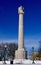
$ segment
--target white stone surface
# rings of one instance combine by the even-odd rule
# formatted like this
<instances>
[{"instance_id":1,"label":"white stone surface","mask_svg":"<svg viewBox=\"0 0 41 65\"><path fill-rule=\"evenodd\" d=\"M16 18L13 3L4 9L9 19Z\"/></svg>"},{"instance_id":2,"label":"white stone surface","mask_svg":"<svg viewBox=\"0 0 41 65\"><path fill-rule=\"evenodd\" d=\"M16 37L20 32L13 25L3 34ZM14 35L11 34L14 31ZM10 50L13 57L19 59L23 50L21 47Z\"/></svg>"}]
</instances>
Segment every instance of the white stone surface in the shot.
<instances>
[{"instance_id":1,"label":"white stone surface","mask_svg":"<svg viewBox=\"0 0 41 65\"><path fill-rule=\"evenodd\" d=\"M24 28L23 19L24 13L24 9L21 5L18 9L19 19L19 25L18 38L18 50L15 51L15 59L26 59L26 52L24 48Z\"/></svg>"},{"instance_id":2,"label":"white stone surface","mask_svg":"<svg viewBox=\"0 0 41 65\"><path fill-rule=\"evenodd\" d=\"M22 6L21 5L18 9L19 15L19 26L18 37L18 49L20 49L24 48L24 28L23 19L24 11L22 10L24 10Z\"/></svg>"}]
</instances>

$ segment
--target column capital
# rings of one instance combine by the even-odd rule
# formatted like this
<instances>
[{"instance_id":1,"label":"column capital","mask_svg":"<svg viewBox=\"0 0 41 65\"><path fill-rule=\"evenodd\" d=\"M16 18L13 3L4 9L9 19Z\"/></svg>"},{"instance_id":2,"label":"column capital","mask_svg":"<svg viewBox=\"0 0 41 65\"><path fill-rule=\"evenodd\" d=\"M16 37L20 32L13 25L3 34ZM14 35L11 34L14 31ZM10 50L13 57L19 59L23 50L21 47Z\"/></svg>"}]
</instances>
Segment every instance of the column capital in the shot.
<instances>
[{"instance_id":1,"label":"column capital","mask_svg":"<svg viewBox=\"0 0 41 65\"><path fill-rule=\"evenodd\" d=\"M18 9L18 14L24 14L24 9L21 5Z\"/></svg>"}]
</instances>

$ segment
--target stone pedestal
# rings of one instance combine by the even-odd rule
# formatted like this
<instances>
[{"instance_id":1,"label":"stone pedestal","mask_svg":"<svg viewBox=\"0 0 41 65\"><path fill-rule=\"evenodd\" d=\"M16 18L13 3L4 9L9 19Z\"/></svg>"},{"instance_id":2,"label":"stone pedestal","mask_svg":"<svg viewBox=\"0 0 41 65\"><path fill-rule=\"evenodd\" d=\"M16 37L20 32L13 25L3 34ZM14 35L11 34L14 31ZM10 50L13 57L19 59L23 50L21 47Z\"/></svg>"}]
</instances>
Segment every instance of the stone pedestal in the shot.
<instances>
[{"instance_id":1,"label":"stone pedestal","mask_svg":"<svg viewBox=\"0 0 41 65\"><path fill-rule=\"evenodd\" d=\"M23 49L19 49L21 50L16 50L15 55L15 59L26 59L26 51Z\"/></svg>"}]
</instances>

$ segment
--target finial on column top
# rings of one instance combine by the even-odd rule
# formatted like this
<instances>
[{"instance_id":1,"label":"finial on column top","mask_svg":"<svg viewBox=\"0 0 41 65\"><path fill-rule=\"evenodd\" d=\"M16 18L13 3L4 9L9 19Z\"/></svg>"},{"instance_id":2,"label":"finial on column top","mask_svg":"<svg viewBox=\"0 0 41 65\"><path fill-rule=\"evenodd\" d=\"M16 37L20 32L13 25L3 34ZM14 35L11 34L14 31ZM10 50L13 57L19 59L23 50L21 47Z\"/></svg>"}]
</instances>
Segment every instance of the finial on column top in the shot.
<instances>
[{"instance_id":1,"label":"finial on column top","mask_svg":"<svg viewBox=\"0 0 41 65\"><path fill-rule=\"evenodd\" d=\"M18 13L20 14L24 14L24 7L22 6L21 5L18 9Z\"/></svg>"}]
</instances>

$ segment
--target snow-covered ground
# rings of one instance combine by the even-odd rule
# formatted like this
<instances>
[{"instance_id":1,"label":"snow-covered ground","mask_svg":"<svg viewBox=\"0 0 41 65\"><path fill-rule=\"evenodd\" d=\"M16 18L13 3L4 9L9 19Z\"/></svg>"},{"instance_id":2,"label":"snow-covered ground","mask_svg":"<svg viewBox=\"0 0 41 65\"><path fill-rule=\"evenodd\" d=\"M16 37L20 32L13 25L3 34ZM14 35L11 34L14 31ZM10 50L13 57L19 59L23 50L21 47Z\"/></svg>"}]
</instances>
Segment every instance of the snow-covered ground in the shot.
<instances>
[{"instance_id":1,"label":"snow-covered ground","mask_svg":"<svg viewBox=\"0 0 41 65\"><path fill-rule=\"evenodd\" d=\"M21 60L16 59L15 61L14 59L14 63L19 63L28 64L32 64L33 61L31 60L19 59ZM37 60L35 62L34 60L35 64L39 64L37 63L41 64L41 61Z\"/></svg>"},{"instance_id":2,"label":"snow-covered ground","mask_svg":"<svg viewBox=\"0 0 41 65\"><path fill-rule=\"evenodd\" d=\"M23 59L25 60L21 59L23 60L19 59L21 60L15 59L17 60L13 60L13 64L17 64L20 63L25 65L26 64L31 64L32 65L33 60L32 62L32 60L27 60ZM37 65L41 64L41 61L37 60L39 61L35 61L34 60L35 64L39 64ZM4 61L0 61L0 64L4 64ZM6 61L6 64L10 64L10 61Z\"/></svg>"}]
</instances>

